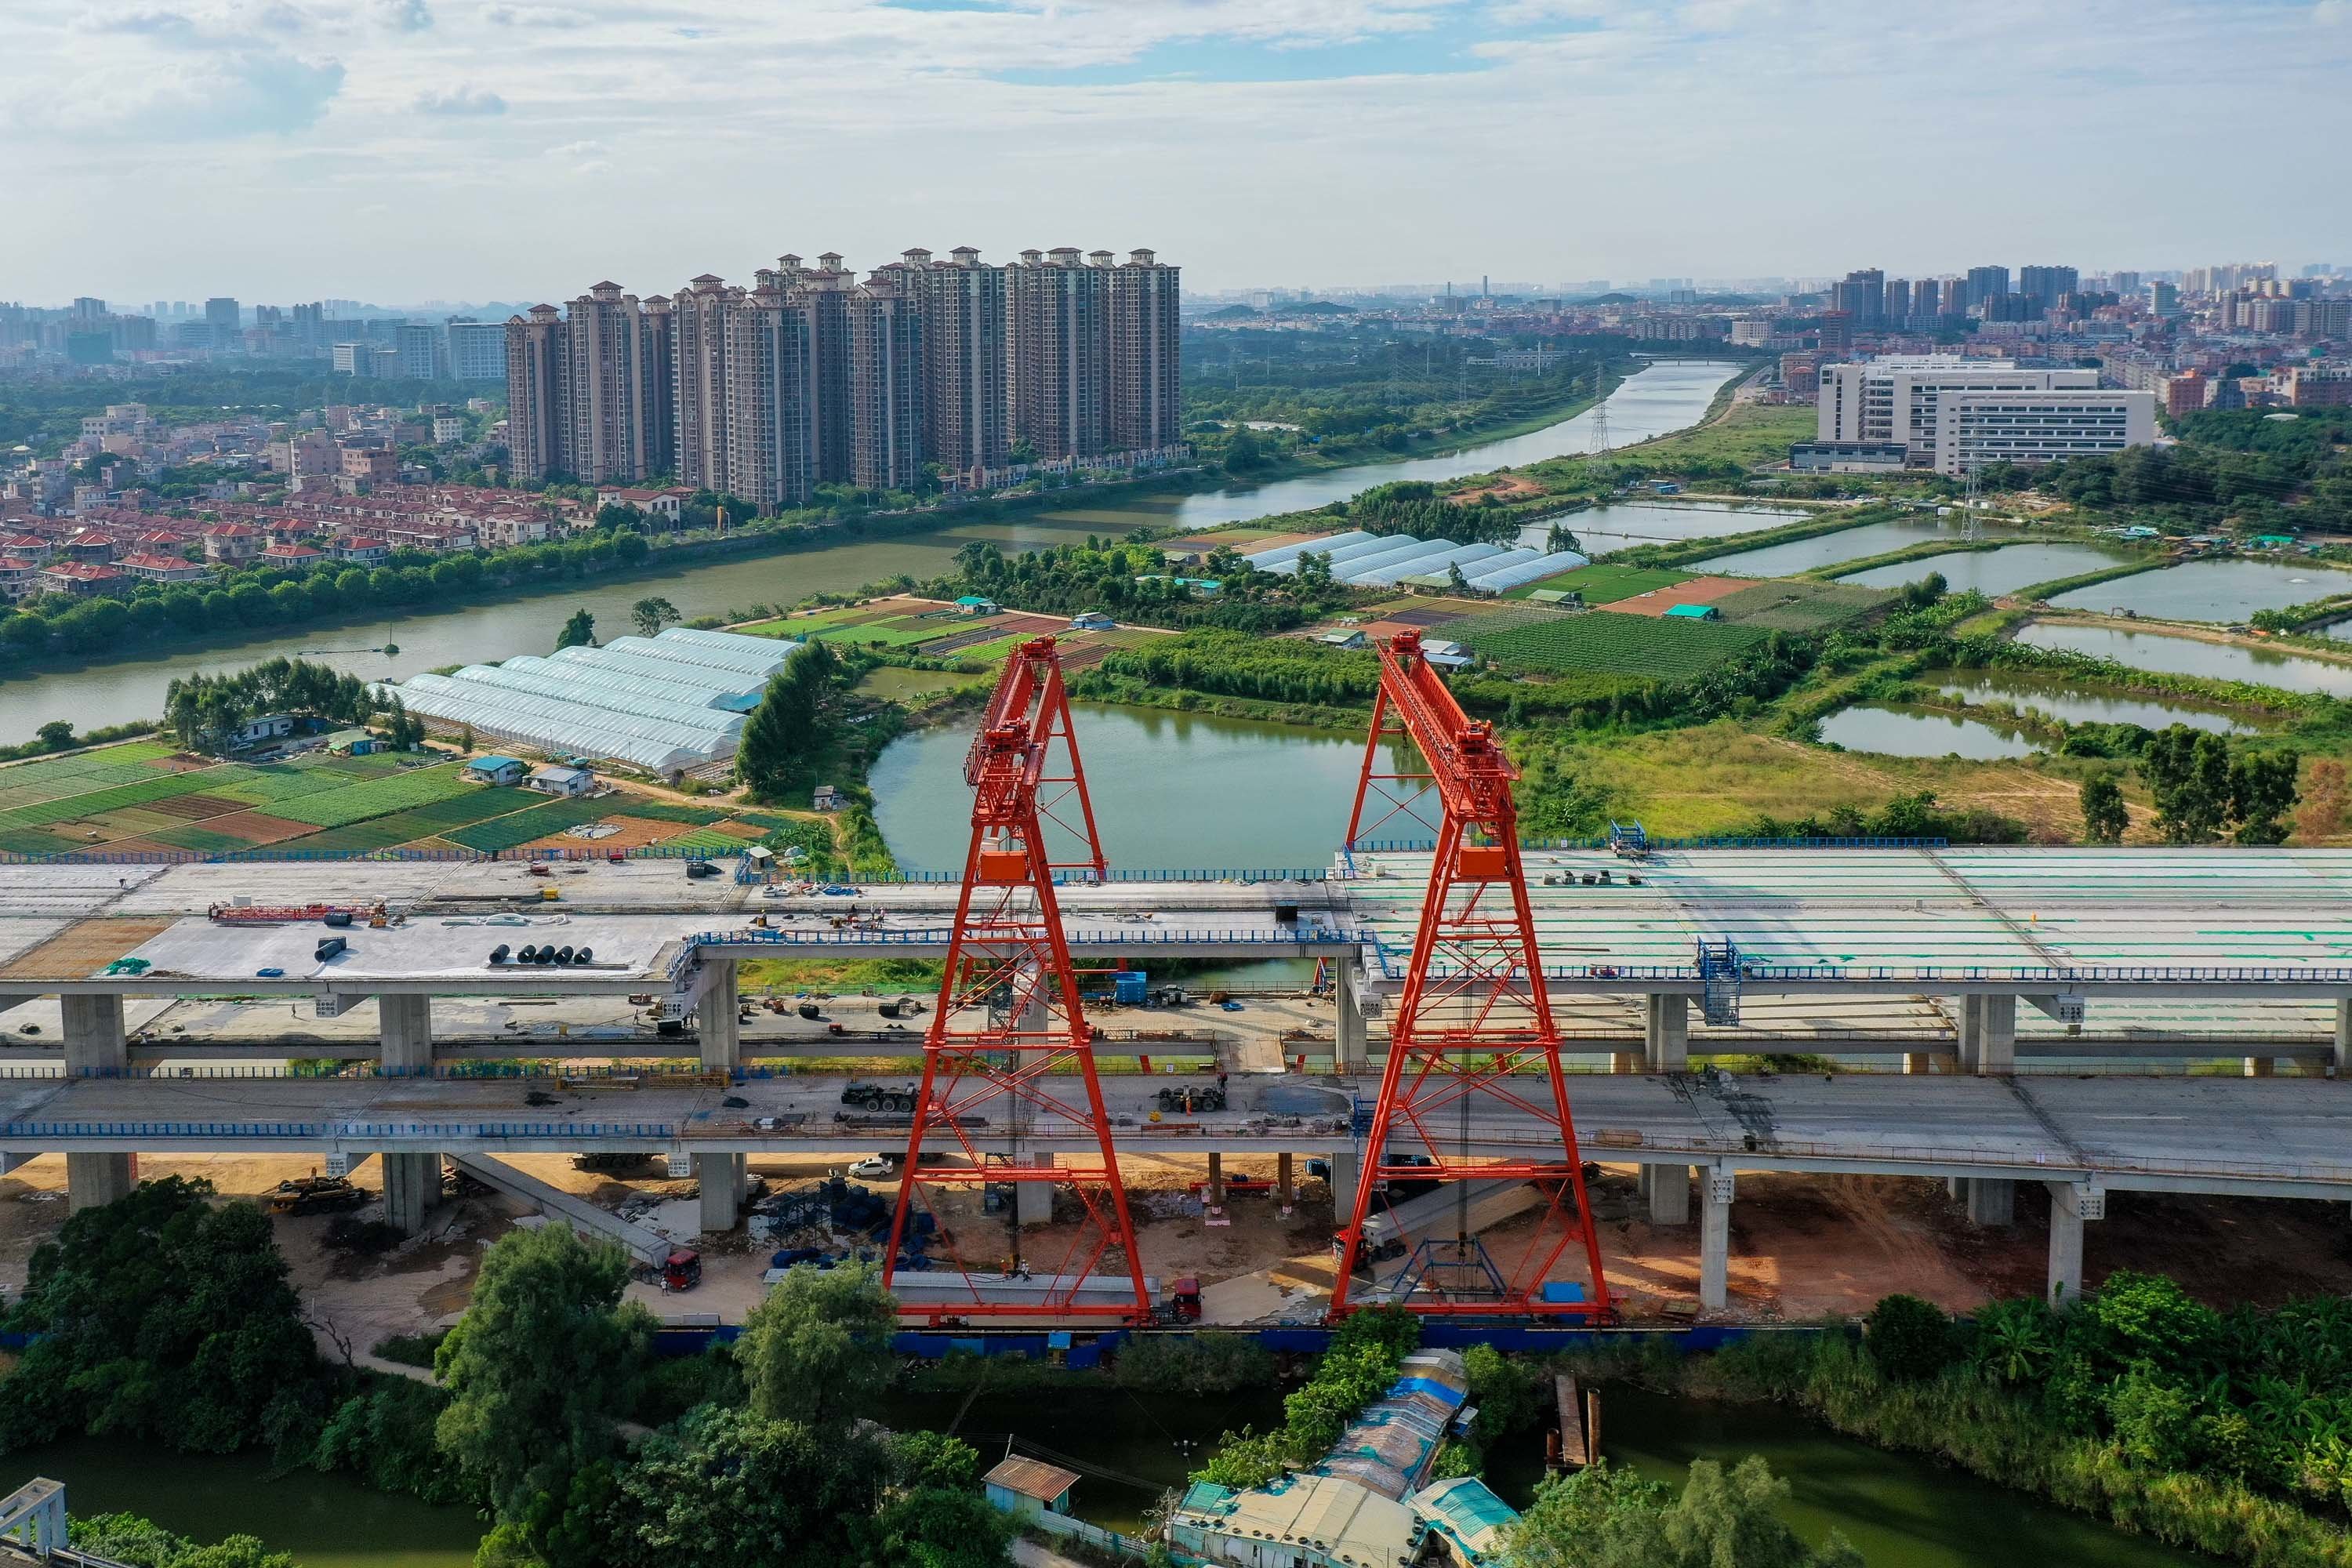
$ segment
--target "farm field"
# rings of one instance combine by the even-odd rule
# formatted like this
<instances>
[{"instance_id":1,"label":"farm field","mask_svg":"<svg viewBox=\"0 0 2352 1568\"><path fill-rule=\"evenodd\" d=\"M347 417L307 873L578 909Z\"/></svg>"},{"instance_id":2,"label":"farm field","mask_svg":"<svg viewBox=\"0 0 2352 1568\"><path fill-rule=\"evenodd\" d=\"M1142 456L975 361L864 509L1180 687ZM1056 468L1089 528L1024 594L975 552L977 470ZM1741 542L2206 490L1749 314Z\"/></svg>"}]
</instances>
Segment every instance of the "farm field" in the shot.
<instances>
[{"instance_id":1,"label":"farm field","mask_svg":"<svg viewBox=\"0 0 2352 1568\"><path fill-rule=\"evenodd\" d=\"M362 854L397 849L488 854L522 847L617 849L665 842L728 854L751 842L819 847L832 840L829 825L772 812L690 805L620 793L592 800L551 799L526 789L485 786L462 778L463 762L383 753L356 758L308 754L269 764L219 763L178 752L166 743L142 742L1 769L0 855L231 855L265 848L280 853ZM601 821L613 823L618 831L586 840L564 837L572 825Z\"/></svg>"},{"instance_id":2,"label":"farm field","mask_svg":"<svg viewBox=\"0 0 2352 1568\"><path fill-rule=\"evenodd\" d=\"M1819 583L1800 579L1762 581L1711 601L1727 623L1799 633L1817 632L1855 618L1884 605L1891 595L1886 592L1835 583Z\"/></svg>"},{"instance_id":3,"label":"farm field","mask_svg":"<svg viewBox=\"0 0 2352 1568\"><path fill-rule=\"evenodd\" d=\"M1514 588L1504 595L1505 599L1524 600L1539 589L1579 592L1587 605L1598 605L1688 581L1691 574L1667 569L1602 563L1584 566L1558 576Z\"/></svg>"},{"instance_id":4,"label":"farm field","mask_svg":"<svg viewBox=\"0 0 2352 1568\"><path fill-rule=\"evenodd\" d=\"M1509 668L1552 674L1591 672L1643 677L1671 681L1696 678L1748 650L1769 635L1767 628L1735 624L1670 620L1602 610L1576 614L1546 613L1546 619L1514 625L1498 616L1450 628L1455 639Z\"/></svg>"}]
</instances>

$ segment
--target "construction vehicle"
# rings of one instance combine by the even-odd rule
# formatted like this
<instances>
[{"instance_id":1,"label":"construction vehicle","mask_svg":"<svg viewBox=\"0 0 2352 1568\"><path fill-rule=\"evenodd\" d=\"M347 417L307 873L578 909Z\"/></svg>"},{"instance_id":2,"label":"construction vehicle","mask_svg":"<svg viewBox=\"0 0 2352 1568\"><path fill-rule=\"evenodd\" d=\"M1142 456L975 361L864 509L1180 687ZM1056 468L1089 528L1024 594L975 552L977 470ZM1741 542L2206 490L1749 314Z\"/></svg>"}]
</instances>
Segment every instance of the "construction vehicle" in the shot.
<instances>
[{"instance_id":1,"label":"construction vehicle","mask_svg":"<svg viewBox=\"0 0 2352 1568\"><path fill-rule=\"evenodd\" d=\"M1154 1321L1165 1326L1198 1322L1203 1314L1200 1282L1197 1277L1189 1276L1169 1281L1166 1296L1154 1308Z\"/></svg>"},{"instance_id":2,"label":"construction vehicle","mask_svg":"<svg viewBox=\"0 0 2352 1568\"><path fill-rule=\"evenodd\" d=\"M1207 1085L1199 1086L1185 1085L1161 1088L1157 1092L1156 1100L1159 1109L1163 1112L1191 1114L1224 1111L1227 1108L1227 1094L1223 1089Z\"/></svg>"},{"instance_id":3,"label":"construction vehicle","mask_svg":"<svg viewBox=\"0 0 2352 1568\"><path fill-rule=\"evenodd\" d=\"M1431 1237L1451 1238L1458 1229L1471 1235L1544 1202L1546 1194L1538 1184L1525 1181L1497 1181L1433 1187L1414 1197L1375 1207L1366 1217L1359 1262L1379 1262L1406 1256L1420 1240ZM1335 1257L1344 1257L1347 1237L1344 1231L1332 1237Z\"/></svg>"},{"instance_id":4,"label":"construction vehicle","mask_svg":"<svg viewBox=\"0 0 2352 1568\"><path fill-rule=\"evenodd\" d=\"M278 1215L299 1215L351 1211L365 1205L373 1195L343 1177L314 1175L282 1181L270 1197L270 1212Z\"/></svg>"},{"instance_id":5,"label":"construction vehicle","mask_svg":"<svg viewBox=\"0 0 2352 1568\"><path fill-rule=\"evenodd\" d=\"M575 1169L585 1173L632 1175L641 1173L653 1159L652 1155L638 1152L604 1152L582 1153L574 1156L572 1163Z\"/></svg>"},{"instance_id":6,"label":"construction vehicle","mask_svg":"<svg viewBox=\"0 0 2352 1568\"><path fill-rule=\"evenodd\" d=\"M698 1251L682 1247L670 1250L660 1270L659 1287L666 1291L681 1292L694 1289L700 1281L702 1275L702 1262Z\"/></svg>"},{"instance_id":7,"label":"construction vehicle","mask_svg":"<svg viewBox=\"0 0 2352 1568\"><path fill-rule=\"evenodd\" d=\"M912 1112L917 1105L918 1089L911 1083L897 1086L854 1080L843 1089L840 1104L853 1109L880 1111Z\"/></svg>"}]
</instances>

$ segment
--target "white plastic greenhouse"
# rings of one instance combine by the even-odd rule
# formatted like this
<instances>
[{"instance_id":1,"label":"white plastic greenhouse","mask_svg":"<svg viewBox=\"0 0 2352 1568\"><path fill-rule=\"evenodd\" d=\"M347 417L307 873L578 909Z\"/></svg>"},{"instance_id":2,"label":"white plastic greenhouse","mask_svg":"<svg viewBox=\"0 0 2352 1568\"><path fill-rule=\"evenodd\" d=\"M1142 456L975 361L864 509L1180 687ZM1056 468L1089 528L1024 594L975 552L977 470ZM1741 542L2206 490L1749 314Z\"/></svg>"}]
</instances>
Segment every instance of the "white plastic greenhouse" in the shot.
<instances>
[{"instance_id":1,"label":"white plastic greenhouse","mask_svg":"<svg viewBox=\"0 0 2352 1568\"><path fill-rule=\"evenodd\" d=\"M1243 555L1243 559L1256 570L1270 571L1294 561L1300 552L1309 551L1320 553L1371 540L1376 536L1360 530L1350 530L1316 539L1293 542Z\"/></svg>"},{"instance_id":2,"label":"white plastic greenhouse","mask_svg":"<svg viewBox=\"0 0 2352 1568\"><path fill-rule=\"evenodd\" d=\"M1479 561L1465 569L1465 576L1475 588L1481 574L1516 565L1538 557L1542 552L1522 545ZM1450 587L1450 578L1444 571L1408 577L1401 580L1403 585Z\"/></svg>"},{"instance_id":3,"label":"white plastic greenhouse","mask_svg":"<svg viewBox=\"0 0 2352 1568\"><path fill-rule=\"evenodd\" d=\"M1408 537L1391 535L1371 537L1327 552L1307 551L1271 569L1276 574L1295 574L1307 554L1327 555L1336 576L1348 563L1371 560L1419 542Z\"/></svg>"},{"instance_id":4,"label":"white plastic greenhouse","mask_svg":"<svg viewBox=\"0 0 2352 1568\"><path fill-rule=\"evenodd\" d=\"M1444 547L1446 542L1433 542L1406 537L1392 537L1380 541L1381 548L1354 556L1346 563L1334 564L1333 576L1342 582L1349 581L1356 573L1372 570L1391 563L1418 558Z\"/></svg>"},{"instance_id":5,"label":"white plastic greenhouse","mask_svg":"<svg viewBox=\"0 0 2352 1568\"><path fill-rule=\"evenodd\" d=\"M1587 556L1572 551L1538 554L1535 558L1502 566L1493 561L1479 563L1483 571L1465 570L1473 589L1484 592L1500 593L1570 571L1590 563Z\"/></svg>"},{"instance_id":6,"label":"white plastic greenhouse","mask_svg":"<svg viewBox=\"0 0 2352 1568\"><path fill-rule=\"evenodd\" d=\"M579 755L623 763L654 773L672 775L732 756L750 709L756 706L768 677L803 647L797 642L673 628L654 638L623 637L603 647L569 647L546 658L523 655L498 666L469 666L452 676L418 675L399 688L406 707L422 716L469 726L478 734L552 755Z\"/></svg>"},{"instance_id":7,"label":"white plastic greenhouse","mask_svg":"<svg viewBox=\"0 0 2352 1568\"><path fill-rule=\"evenodd\" d=\"M1373 586L1391 585L1407 576L1433 573L1444 575L1449 566L1469 564L1504 552L1501 546L1487 543L1463 545L1442 542L1435 553L1366 572L1348 574L1345 580L1354 585Z\"/></svg>"}]
</instances>

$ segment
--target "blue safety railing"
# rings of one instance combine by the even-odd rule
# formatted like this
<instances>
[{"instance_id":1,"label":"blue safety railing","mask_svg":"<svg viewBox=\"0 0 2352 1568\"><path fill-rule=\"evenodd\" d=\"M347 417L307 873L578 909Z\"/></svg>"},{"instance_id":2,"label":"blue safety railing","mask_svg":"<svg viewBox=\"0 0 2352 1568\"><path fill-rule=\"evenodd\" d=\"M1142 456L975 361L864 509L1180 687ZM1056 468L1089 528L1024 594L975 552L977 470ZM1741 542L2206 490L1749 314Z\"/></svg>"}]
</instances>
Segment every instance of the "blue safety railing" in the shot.
<instances>
[{"instance_id":1,"label":"blue safety railing","mask_svg":"<svg viewBox=\"0 0 2352 1568\"><path fill-rule=\"evenodd\" d=\"M1111 932L1080 931L1066 933L1071 946L1104 946L1117 949L1172 945L1258 945L1273 947L1359 942L1360 937L1349 931L1303 921L1296 930L1253 929L1224 931L1138 926ZM803 931L779 928L750 928L729 931L700 931L685 939L689 949L707 946L792 946L944 945L950 940L952 927ZM673 977L683 969L683 956L673 963Z\"/></svg>"}]
</instances>

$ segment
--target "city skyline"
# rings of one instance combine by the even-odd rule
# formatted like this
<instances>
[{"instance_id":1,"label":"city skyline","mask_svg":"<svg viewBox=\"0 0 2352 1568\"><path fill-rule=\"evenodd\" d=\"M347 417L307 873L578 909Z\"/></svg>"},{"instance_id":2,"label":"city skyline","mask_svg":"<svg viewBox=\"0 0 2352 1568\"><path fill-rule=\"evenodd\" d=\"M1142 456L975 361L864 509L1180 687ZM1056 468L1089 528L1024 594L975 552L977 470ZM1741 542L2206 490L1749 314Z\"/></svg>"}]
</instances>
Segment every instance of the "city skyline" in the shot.
<instances>
[{"instance_id":1,"label":"city skyline","mask_svg":"<svg viewBox=\"0 0 2352 1568\"><path fill-rule=\"evenodd\" d=\"M2352 215L2312 202L2298 162L2225 136L2152 138L2192 105L2258 95L2266 117L2322 142L2352 128L2340 82L2352 61L2352 0L2076 5L2058 15L2002 2L1891 28L1868 6L1719 0L1611 12L1583 0L1322 0L1282 9L1161 0L815 0L751 20L719 0L644 8L420 0L205 0L24 19L0 85L28 209L45 214L44 243L15 259L0 295L28 300L354 296L386 300L568 298L580 276L683 277L715 234L735 235L746 201L782 207L857 258L895 255L916 232L1003 256L1044 234L1112 233L1186 254L1196 294L1301 279L1332 289L1423 277L1837 276L1858 238L1891 277L1940 268L1964 178L1923 178L1908 140L1853 136L1850 127L1935 103L1939 128L1979 170L2026 170L2053 158L2096 183L2101 199L1996 207L2000 250L2098 268L2193 267L2216 248L2298 264L2352 258ZM144 231L170 244L122 244L122 198L135 194ZM2200 215L2194 235L2162 234L2152 215L2163 205Z\"/></svg>"}]
</instances>

